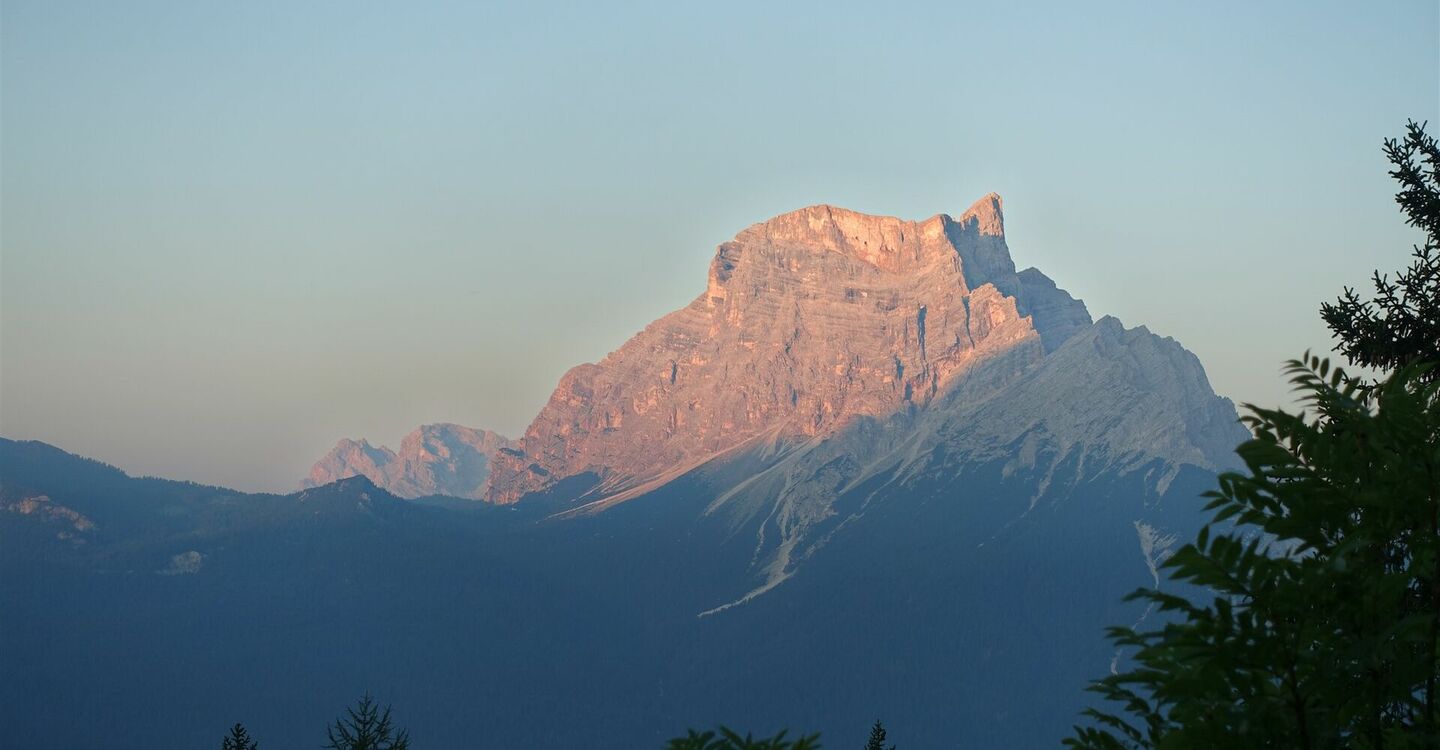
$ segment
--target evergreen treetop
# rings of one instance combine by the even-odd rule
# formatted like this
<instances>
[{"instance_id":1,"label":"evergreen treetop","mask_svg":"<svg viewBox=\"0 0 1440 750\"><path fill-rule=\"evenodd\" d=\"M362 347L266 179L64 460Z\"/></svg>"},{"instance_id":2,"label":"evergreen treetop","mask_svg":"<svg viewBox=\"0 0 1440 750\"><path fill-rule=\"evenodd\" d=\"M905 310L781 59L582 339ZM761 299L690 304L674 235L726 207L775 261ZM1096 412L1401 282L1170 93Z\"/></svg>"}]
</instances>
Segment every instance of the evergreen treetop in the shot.
<instances>
[{"instance_id":1,"label":"evergreen treetop","mask_svg":"<svg viewBox=\"0 0 1440 750\"><path fill-rule=\"evenodd\" d=\"M1413 264L1397 274L1394 281L1376 270L1372 278L1375 297L1366 301L1352 288L1346 287L1335 303L1322 304L1321 315L1337 341L1336 348L1355 364L1375 369L1394 370L1416 362L1440 362L1440 146L1425 130L1425 125L1410 121L1403 139L1386 139L1383 150L1392 167L1390 175L1401 184L1395 198L1408 224L1426 233L1423 244L1413 247ZM1436 370L1423 377L1435 377Z\"/></svg>"},{"instance_id":2,"label":"evergreen treetop","mask_svg":"<svg viewBox=\"0 0 1440 750\"><path fill-rule=\"evenodd\" d=\"M868 742L865 747L865 750L896 750L893 744L887 748L885 742L887 738L887 734L881 722L877 720L872 727Z\"/></svg>"},{"instance_id":3,"label":"evergreen treetop","mask_svg":"<svg viewBox=\"0 0 1440 750\"><path fill-rule=\"evenodd\" d=\"M223 738L222 743L222 750L257 750L257 743L249 737L248 733L241 723L237 722L231 729L228 735Z\"/></svg>"},{"instance_id":4,"label":"evergreen treetop","mask_svg":"<svg viewBox=\"0 0 1440 750\"><path fill-rule=\"evenodd\" d=\"M328 739L327 750L408 750L408 732L402 729L398 730L394 728L391 717L391 710L388 706L382 711L367 692L354 708L346 708L347 716L338 720L327 729Z\"/></svg>"}]
</instances>

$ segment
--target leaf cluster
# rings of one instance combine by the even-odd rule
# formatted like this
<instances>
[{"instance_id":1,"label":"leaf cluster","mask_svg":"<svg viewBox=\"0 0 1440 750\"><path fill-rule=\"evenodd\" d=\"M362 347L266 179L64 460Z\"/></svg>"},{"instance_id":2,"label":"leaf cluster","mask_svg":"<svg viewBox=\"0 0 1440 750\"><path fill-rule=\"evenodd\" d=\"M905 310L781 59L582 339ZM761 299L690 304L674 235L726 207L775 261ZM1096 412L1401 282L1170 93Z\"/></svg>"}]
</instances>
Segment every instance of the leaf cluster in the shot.
<instances>
[{"instance_id":1,"label":"leaf cluster","mask_svg":"<svg viewBox=\"0 0 1440 750\"><path fill-rule=\"evenodd\" d=\"M1079 727L1065 744L1079 748L1399 748L1440 746L1436 712L1437 640L1440 630L1440 390L1426 365L1410 366L1377 383L1366 385L1310 355L1287 366L1305 408L1298 413L1247 406L1254 438L1237 449L1246 471L1224 474L1208 497L1214 520L1163 564L1170 580L1209 593L1205 602L1155 589L1136 590L1129 598L1150 603L1168 624L1153 629L1111 628L1109 637L1132 658L1133 667L1100 680L1091 687L1113 708L1087 710L1092 725Z\"/></svg>"}]
</instances>

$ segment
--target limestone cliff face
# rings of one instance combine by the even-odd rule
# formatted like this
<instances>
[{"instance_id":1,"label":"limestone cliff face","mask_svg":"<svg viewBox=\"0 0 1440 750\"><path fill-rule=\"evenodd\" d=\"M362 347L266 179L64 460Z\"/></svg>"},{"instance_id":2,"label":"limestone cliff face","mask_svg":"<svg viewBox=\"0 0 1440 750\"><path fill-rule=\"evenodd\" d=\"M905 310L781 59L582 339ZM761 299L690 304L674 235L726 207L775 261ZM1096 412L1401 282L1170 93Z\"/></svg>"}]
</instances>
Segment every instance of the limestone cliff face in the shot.
<instances>
[{"instance_id":1,"label":"limestone cliff face","mask_svg":"<svg viewBox=\"0 0 1440 750\"><path fill-rule=\"evenodd\" d=\"M493 432L449 424L433 424L417 428L403 439L398 452L386 447L374 447L364 440L342 439L331 452L315 464L302 484L306 488L324 485L353 476L364 476L376 485L399 497L408 498L441 495L479 499L481 490L490 472L493 458L500 450L511 446L513 442Z\"/></svg>"},{"instance_id":2,"label":"limestone cliff face","mask_svg":"<svg viewBox=\"0 0 1440 750\"><path fill-rule=\"evenodd\" d=\"M1035 361L1091 322L1083 306L1034 269L1017 274L1005 242L1001 199L992 193L955 219L943 214L919 222L863 214L829 206L812 206L752 226L718 248L704 292L686 307L656 321L597 364L584 364L569 371L515 449L497 453L485 495L492 502L510 503L571 476L590 473L599 478L598 496L613 495L651 486L752 441L827 435L858 417L882 416L924 407L972 366L1006 352Z\"/></svg>"}]
</instances>

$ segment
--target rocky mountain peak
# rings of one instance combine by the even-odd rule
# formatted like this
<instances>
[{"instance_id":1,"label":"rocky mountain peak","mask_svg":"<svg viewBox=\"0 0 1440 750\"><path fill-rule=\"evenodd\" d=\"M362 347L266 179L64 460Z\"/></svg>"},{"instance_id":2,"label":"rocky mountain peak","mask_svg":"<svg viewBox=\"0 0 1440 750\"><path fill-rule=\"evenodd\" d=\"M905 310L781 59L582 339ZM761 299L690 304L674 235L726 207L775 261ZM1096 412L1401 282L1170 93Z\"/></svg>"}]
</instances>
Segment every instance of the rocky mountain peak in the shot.
<instances>
[{"instance_id":1,"label":"rocky mountain peak","mask_svg":"<svg viewBox=\"0 0 1440 750\"><path fill-rule=\"evenodd\" d=\"M733 243L803 247L818 251L838 252L892 272L911 270L921 263L948 260L954 256L955 247L948 234L960 236L969 230L988 237L1004 238L1003 199L997 194L991 193L973 203L958 219L942 213L921 221L911 221L888 216L872 215L826 204L819 204L788 212L752 226L738 234Z\"/></svg>"},{"instance_id":2,"label":"rocky mountain peak","mask_svg":"<svg viewBox=\"0 0 1440 750\"><path fill-rule=\"evenodd\" d=\"M918 263L943 257L934 251L944 239L944 216L937 216L923 222L907 221L892 217L869 215L846 209L822 204L791 211L755 225L741 232L731 244L806 248L818 252L836 252L890 271L902 271Z\"/></svg>"},{"instance_id":3,"label":"rocky mountain peak","mask_svg":"<svg viewBox=\"0 0 1440 750\"><path fill-rule=\"evenodd\" d=\"M825 435L859 416L881 416L923 406L973 364L1016 348L1037 359L1090 320L1082 305L1040 274L1024 279L1017 273L1003 235L1001 199L992 193L978 201L957 220L942 214L920 221L869 215L824 204L799 209L749 227L717 248L704 293L688 306L658 320L600 362L570 370L516 448L497 455L486 498L509 503L567 477L590 473L600 478L597 493L614 494L652 485L752 441Z\"/></svg>"},{"instance_id":4,"label":"rocky mountain peak","mask_svg":"<svg viewBox=\"0 0 1440 750\"><path fill-rule=\"evenodd\" d=\"M992 236L1004 236L1003 199L997 193L991 192L975 202L962 214L958 223L963 225L973 221L981 234Z\"/></svg>"}]
</instances>

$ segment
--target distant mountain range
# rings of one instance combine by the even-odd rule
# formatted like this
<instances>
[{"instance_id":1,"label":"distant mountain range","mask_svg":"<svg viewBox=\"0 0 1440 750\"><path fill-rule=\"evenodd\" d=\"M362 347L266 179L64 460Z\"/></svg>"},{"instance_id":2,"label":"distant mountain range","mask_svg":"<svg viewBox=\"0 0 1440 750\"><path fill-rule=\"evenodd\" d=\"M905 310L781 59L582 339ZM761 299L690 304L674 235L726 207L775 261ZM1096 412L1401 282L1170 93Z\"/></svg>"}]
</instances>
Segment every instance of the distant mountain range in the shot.
<instances>
[{"instance_id":1,"label":"distant mountain range","mask_svg":"<svg viewBox=\"0 0 1440 750\"><path fill-rule=\"evenodd\" d=\"M598 363L572 368L520 440L450 424L418 427L396 451L346 439L317 463L296 495L254 495L166 480L139 479L37 443L0 442L0 591L0 657L12 675L0 688L0 715L27 747L204 745L239 718L265 743L305 744L343 704L367 689L382 695L426 747L590 747L656 747L689 725L824 730L828 746L855 742L878 716L905 747L1026 747L1056 743L1085 701L1082 687L1114 660L1101 629L1146 615L1118 599L1133 587L1158 582L1154 567L1202 522L1200 496L1246 436L1229 401L1215 395L1198 360L1173 340L1100 318L1034 268L1017 272L1006 244L1000 197L988 195L959 216L913 222L816 205L752 226L718 248L702 295L657 321Z\"/></svg>"},{"instance_id":2,"label":"distant mountain range","mask_svg":"<svg viewBox=\"0 0 1440 750\"><path fill-rule=\"evenodd\" d=\"M419 427L403 439L398 452L385 447L375 448L364 440L343 439L323 458L313 466L301 487L316 487L354 476L363 476L397 496L410 499L434 495L481 499L490 473L492 461L499 450L513 448L513 442L493 432L449 424L436 424Z\"/></svg>"}]
</instances>

